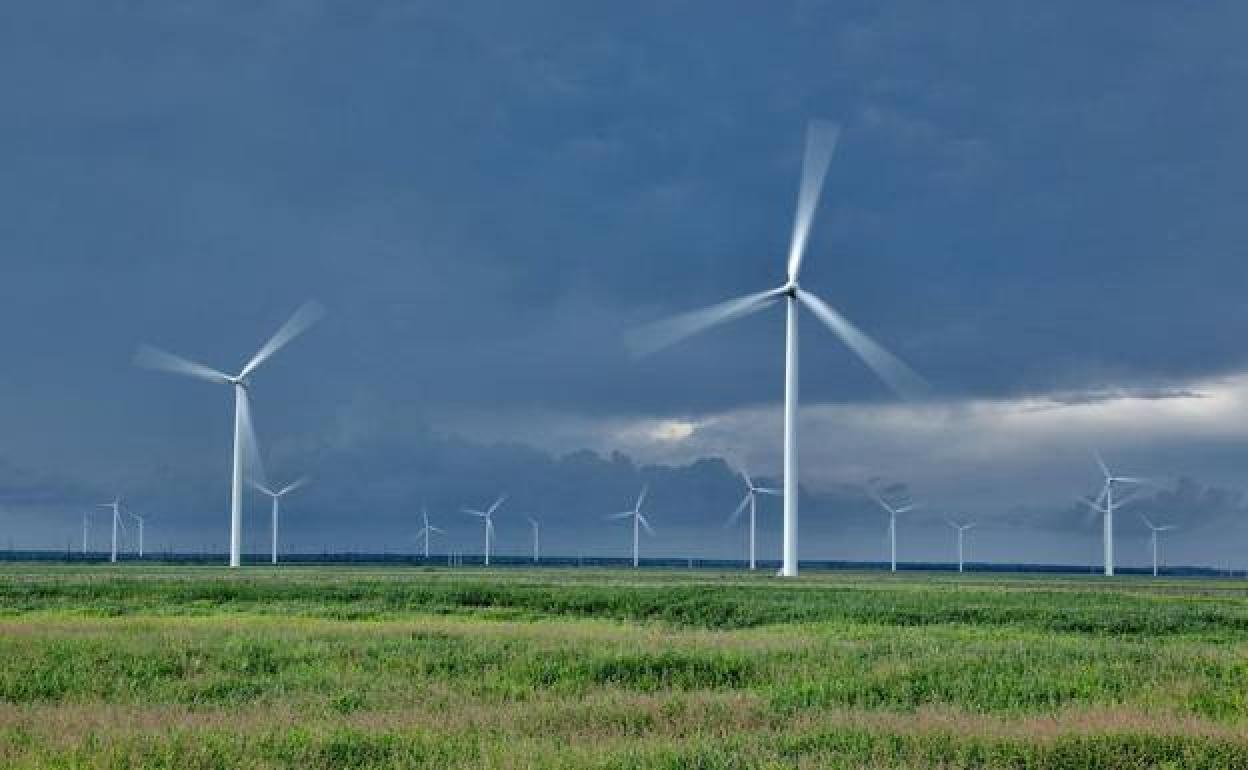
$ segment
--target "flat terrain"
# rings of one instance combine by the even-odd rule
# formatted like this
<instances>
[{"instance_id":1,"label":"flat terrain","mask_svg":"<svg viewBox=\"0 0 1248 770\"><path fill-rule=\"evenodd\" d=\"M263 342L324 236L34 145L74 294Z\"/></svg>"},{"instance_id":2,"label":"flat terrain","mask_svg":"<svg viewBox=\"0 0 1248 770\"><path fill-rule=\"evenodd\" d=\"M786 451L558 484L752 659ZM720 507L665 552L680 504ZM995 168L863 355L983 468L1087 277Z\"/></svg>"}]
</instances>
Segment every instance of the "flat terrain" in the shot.
<instances>
[{"instance_id":1,"label":"flat terrain","mask_svg":"<svg viewBox=\"0 0 1248 770\"><path fill-rule=\"evenodd\" d=\"M866 573L815 573L792 582L738 573L506 569L498 571L340 568L220 569L126 565L94 568L0 566L0 766L20 768L345 768L1248 768L1248 582L1213 580Z\"/></svg>"}]
</instances>

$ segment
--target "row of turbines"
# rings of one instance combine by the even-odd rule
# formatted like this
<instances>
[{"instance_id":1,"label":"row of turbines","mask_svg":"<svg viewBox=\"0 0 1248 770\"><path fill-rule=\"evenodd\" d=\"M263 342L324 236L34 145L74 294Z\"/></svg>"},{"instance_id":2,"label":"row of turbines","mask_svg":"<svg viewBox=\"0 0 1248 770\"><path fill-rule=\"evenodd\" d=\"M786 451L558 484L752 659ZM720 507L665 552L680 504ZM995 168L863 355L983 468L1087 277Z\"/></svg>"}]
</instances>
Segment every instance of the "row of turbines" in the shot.
<instances>
[{"instance_id":1,"label":"row of turbines","mask_svg":"<svg viewBox=\"0 0 1248 770\"><path fill-rule=\"evenodd\" d=\"M749 566L755 567L754 533L758 494L779 496L783 502L782 564L779 575L792 577L798 575L798 449L799 361L798 333L800 310L804 307L854 353L893 391L906 400L924 397L929 385L903 361L865 334L835 308L798 282L824 180L839 137L839 128L833 123L816 119L808 127L795 215L782 285L642 326L626 339L635 356L650 355L701 332L783 302L786 314L783 417L783 468L781 489L757 487L746 473L747 493L732 516L733 522L748 509L750 521ZM324 309L314 301L306 303L233 375L146 344L135 354L138 365L232 387L235 405L230 492L229 566L237 568L241 564L242 502L244 484L250 483L272 499L273 558L276 562L280 500L303 484L303 479L281 488L270 486L265 478L251 414L249 391L251 380L261 366L323 316ZM1098 457L1106 480L1099 497L1083 501L1105 518L1105 574L1113 575L1113 516L1121 501L1115 498L1115 485L1138 483L1137 478L1114 476ZM647 490L643 489L632 509L609 517L632 520L634 564L638 563L640 531L654 531L641 510ZM493 537L493 516L503 501L501 497L485 509L465 509L465 513L482 518L485 531L485 560L488 565ZM890 511L891 567L896 568L896 517L905 510L891 508L876 495L876 499ZM429 537L441 531L429 524L426 515L421 533L427 552ZM959 553L964 534L975 524L948 522L958 531ZM538 523L531 519L536 553L540 536ZM1154 542L1157 534L1171 527L1154 528ZM121 521L114 505L114 522Z\"/></svg>"}]
</instances>

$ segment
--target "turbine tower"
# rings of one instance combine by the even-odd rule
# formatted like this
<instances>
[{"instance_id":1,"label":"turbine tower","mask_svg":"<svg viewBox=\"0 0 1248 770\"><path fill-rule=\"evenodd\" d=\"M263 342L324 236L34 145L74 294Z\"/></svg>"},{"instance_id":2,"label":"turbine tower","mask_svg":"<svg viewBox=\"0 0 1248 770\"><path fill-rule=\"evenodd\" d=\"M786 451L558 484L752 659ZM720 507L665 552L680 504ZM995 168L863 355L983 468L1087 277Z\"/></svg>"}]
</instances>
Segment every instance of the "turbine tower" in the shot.
<instances>
[{"instance_id":1,"label":"turbine tower","mask_svg":"<svg viewBox=\"0 0 1248 770\"><path fill-rule=\"evenodd\" d=\"M112 510L112 527L110 561L112 563L116 563L118 559L118 528L120 525L124 531L124 524L121 523L120 510L120 497L114 499L111 503L106 503L98 504L97 507L108 508Z\"/></svg>"},{"instance_id":2,"label":"turbine tower","mask_svg":"<svg viewBox=\"0 0 1248 770\"><path fill-rule=\"evenodd\" d=\"M533 535L533 563L536 564L540 562L540 523L533 517L528 515L527 519L531 526Z\"/></svg>"},{"instance_id":3,"label":"turbine tower","mask_svg":"<svg viewBox=\"0 0 1248 770\"><path fill-rule=\"evenodd\" d=\"M429 521L426 508L422 507L421 515L423 524L422 528L418 531L417 536L419 538L423 537L424 553L424 559L428 561L430 554L430 537L432 533L445 534L443 530L431 525Z\"/></svg>"},{"instance_id":4,"label":"turbine tower","mask_svg":"<svg viewBox=\"0 0 1248 770\"><path fill-rule=\"evenodd\" d=\"M964 533L968 530L976 526L974 522L970 522L963 524L959 524L951 520L947 520L948 524L957 531L958 573L964 572L964 561L963 557L964 551Z\"/></svg>"},{"instance_id":5,"label":"turbine tower","mask_svg":"<svg viewBox=\"0 0 1248 770\"><path fill-rule=\"evenodd\" d=\"M895 573L897 569L896 524L897 515L914 510L918 505L910 503L899 506L894 506L889 503L878 493L873 488L867 487L868 494L889 514L889 526L888 530L890 542L890 570Z\"/></svg>"},{"instance_id":6,"label":"turbine tower","mask_svg":"<svg viewBox=\"0 0 1248 770\"><path fill-rule=\"evenodd\" d=\"M271 498L271 564L277 565L278 557L280 502L284 496L304 486L308 481L308 477L302 477L279 490L275 490L260 482L253 480L249 481L254 488Z\"/></svg>"},{"instance_id":7,"label":"turbine tower","mask_svg":"<svg viewBox=\"0 0 1248 770\"><path fill-rule=\"evenodd\" d=\"M732 513L724 526L729 527L733 526L747 507L749 511L749 569L752 571L756 569L756 524L757 494L763 494L779 496L783 494L779 489L760 487L756 485L746 470L742 468L742 477L746 490L745 494L736 509Z\"/></svg>"},{"instance_id":8,"label":"turbine tower","mask_svg":"<svg viewBox=\"0 0 1248 770\"><path fill-rule=\"evenodd\" d=\"M1103 516L1104 575L1113 576L1115 572L1113 532L1113 518L1115 510L1130 501L1130 497L1115 499L1115 484L1138 484L1145 483L1145 479L1127 476L1117 476L1113 474L1099 453L1093 452L1094 457L1104 477L1104 484L1101 491L1095 501L1087 498L1079 498L1082 502Z\"/></svg>"},{"instance_id":9,"label":"turbine tower","mask_svg":"<svg viewBox=\"0 0 1248 770\"><path fill-rule=\"evenodd\" d=\"M484 511L474 509L464 508L463 513L480 517L484 520L485 538L484 565L489 567L490 561L491 545L494 529L492 517L496 511L506 499L506 495L500 495L493 504Z\"/></svg>"},{"instance_id":10,"label":"turbine tower","mask_svg":"<svg viewBox=\"0 0 1248 770\"><path fill-rule=\"evenodd\" d=\"M141 560L144 555L144 529L146 517L130 512L126 512L137 521L138 535L138 556Z\"/></svg>"},{"instance_id":11,"label":"turbine tower","mask_svg":"<svg viewBox=\"0 0 1248 770\"><path fill-rule=\"evenodd\" d=\"M229 566L236 569L241 563L242 512L242 489L245 477L244 462L251 462L252 478L264 478L260 465L258 447L251 419L248 394L249 378L261 365L323 316L325 310L316 302L307 302L255 353L237 375L231 375L147 345L140 346L135 357L136 364L144 367L193 377L215 383L233 386L235 400L235 409L230 502L230 549Z\"/></svg>"},{"instance_id":12,"label":"turbine tower","mask_svg":"<svg viewBox=\"0 0 1248 770\"><path fill-rule=\"evenodd\" d=\"M1151 539L1152 561L1152 571L1153 577L1158 577L1158 534L1161 532L1170 531L1178 528L1174 525L1154 525L1152 521L1142 514L1141 517L1150 531Z\"/></svg>"},{"instance_id":13,"label":"turbine tower","mask_svg":"<svg viewBox=\"0 0 1248 770\"><path fill-rule=\"evenodd\" d=\"M636 356L649 354L716 325L751 314L783 298L786 310L784 417L783 501L784 511L782 576L798 575L798 384L798 324L799 304L804 305L888 384L903 397L918 397L927 391L927 384L906 365L862 332L828 303L799 285L800 269L823 182L839 133L838 127L831 122L815 121L809 125L795 220L788 254L786 282L779 287L741 297L645 326L630 336L630 346Z\"/></svg>"},{"instance_id":14,"label":"turbine tower","mask_svg":"<svg viewBox=\"0 0 1248 770\"><path fill-rule=\"evenodd\" d=\"M647 494L648 486L643 486L633 510L607 516L608 519L617 519L632 518L633 526L633 567L637 568L639 564L639 527L643 527L647 533L652 536L655 534L648 521L640 511Z\"/></svg>"},{"instance_id":15,"label":"turbine tower","mask_svg":"<svg viewBox=\"0 0 1248 770\"><path fill-rule=\"evenodd\" d=\"M88 552L88 535L89 513L84 512L82 516L82 553L84 557Z\"/></svg>"}]
</instances>

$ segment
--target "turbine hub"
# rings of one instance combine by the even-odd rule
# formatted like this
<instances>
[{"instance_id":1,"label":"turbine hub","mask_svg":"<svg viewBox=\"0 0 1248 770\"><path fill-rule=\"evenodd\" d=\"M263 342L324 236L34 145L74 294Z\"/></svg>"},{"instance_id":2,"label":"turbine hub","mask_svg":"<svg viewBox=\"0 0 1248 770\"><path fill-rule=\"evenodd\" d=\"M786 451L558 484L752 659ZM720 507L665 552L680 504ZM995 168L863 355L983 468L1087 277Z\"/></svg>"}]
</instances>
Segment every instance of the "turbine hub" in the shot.
<instances>
[{"instance_id":1,"label":"turbine hub","mask_svg":"<svg viewBox=\"0 0 1248 770\"><path fill-rule=\"evenodd\" d=\"M795 298L798 290L799 286L796 280L791 280L782 287L782 293L791 298Z\"/></svg>"}]
</instances>

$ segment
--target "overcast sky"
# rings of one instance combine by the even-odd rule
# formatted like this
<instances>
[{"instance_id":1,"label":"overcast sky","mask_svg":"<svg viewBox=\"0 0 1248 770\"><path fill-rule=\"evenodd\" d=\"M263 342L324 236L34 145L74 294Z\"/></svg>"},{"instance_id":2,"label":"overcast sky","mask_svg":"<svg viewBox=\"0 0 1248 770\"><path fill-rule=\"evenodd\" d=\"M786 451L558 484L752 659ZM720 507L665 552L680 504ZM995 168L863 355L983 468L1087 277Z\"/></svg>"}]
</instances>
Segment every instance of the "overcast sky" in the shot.
<instances>
[{"instance_id":1,"label":"overcast sky","mask_svg":"<svg viewBox=\"0 0 1248 770\"><path fill-rule=\"evenodd\" d=\"M902 404L809 315L803 319L803 558L882 559L885 521L859 488L876 477L924 505L901 524L902 559L950 558L954 543L945 516L975 518L972 559L1085 562L1099 557L1099 525L1071 501L1098 488L1094 447L1124 472L1157 478L1137 509L1182 526L1166 543L1170 561L1248 566L1248 369L1244 194L1248 187L1248 52L1241 43L1248 12L1240 3L805 2L512 3L322 2L101 4L20 0L0 8L0 311L7 365L0 367L0 531L20 547L60 547L79 538L81 513L111 495L152 516L148 542L186 549L226 542L231 398L227 388L136 369L133 349L145 341L234 372L305 298L324 303L328 316L254 376L254 409L266 463L275 483L307 473L314 481L288 500L287 548L411 549L420 505L449 533L441 548L479 550L480 524L457 511L511 493L498 518L500 549L518 553L528 545L523 513L541 513L550 552L624 555L630 532L601 518L628 507L642 482L652 484L650 555L740 556L745 532L720 526L741 495L730 463L775 479L779 468L783 319L777 307L638 362L628 357L623 334L649 320L782 283L807 120L829 118L842 126L802 280L926 377L935 395L923 404ZM1129 508L1118 518L1122 561L1143 563L1145 527ZM248 498L247 545L266 549L267 504ZM760 517L762 553L778 556L779 506L769 501ZM104 547L106 516L93 513L93 546Z\"/></svg>"}]
</instances>

